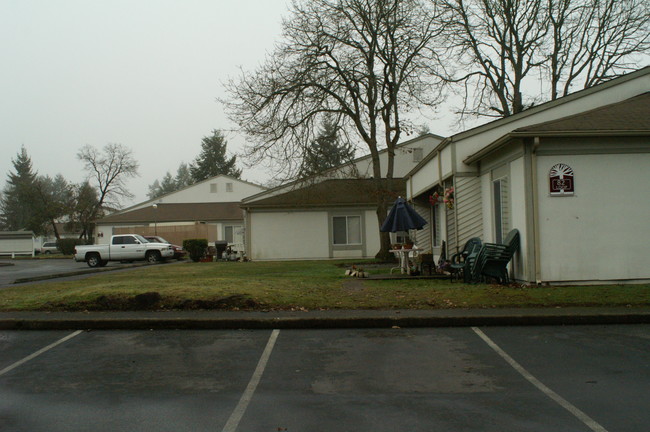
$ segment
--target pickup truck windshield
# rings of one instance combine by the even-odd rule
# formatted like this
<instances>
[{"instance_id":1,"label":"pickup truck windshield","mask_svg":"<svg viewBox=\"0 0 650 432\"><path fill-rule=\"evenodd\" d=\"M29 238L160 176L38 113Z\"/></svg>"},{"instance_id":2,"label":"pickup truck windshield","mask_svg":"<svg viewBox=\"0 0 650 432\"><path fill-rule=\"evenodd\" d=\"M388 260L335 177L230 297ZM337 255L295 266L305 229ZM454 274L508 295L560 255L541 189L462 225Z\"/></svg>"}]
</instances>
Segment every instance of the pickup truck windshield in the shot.
<instances>
[{"instance_id":1,"label":"pickup truck windshield","mask_svg":"<svg viewBox=\"0 0 650 432\"><path fill-rule=\"evenodd\" d=\"M140 235L134 235L134 237L142 243L149 243L149 241L142 236Z\"/></svg>"}]
</instances>

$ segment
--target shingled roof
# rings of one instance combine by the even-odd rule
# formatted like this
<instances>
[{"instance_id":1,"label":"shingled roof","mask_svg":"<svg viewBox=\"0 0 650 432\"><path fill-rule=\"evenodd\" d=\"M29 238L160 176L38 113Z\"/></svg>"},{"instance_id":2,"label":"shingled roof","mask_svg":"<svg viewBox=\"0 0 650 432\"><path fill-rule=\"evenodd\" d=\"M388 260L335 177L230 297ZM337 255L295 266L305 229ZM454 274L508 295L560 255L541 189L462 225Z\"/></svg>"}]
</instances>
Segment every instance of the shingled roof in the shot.
<instances>
[{"instance_id":1,"label":"shingled roof","mask_svg":"<svg viewBox=\"0 0 650 432\"><path fill-rule=\"evenodd\" d=\"M560 133L575 132L636 132L650 132L650 92L623 101L559 119L516 129L515 132L545 133L556 132Z\"/></svg>"},{"instance_id":2,"label":"shingled roof","mask_svg":"<svg viewBox=\"0 0 650 432\"><path fill-rule=\"evenodd\" d=\"M103 224L116 223L147 223L152 221L163 222L211 221L224 220L243 220L243 212L239 205L239 202L228 202L224 203L158 203L156 209L151 206L122 213L116 213L108 216L97 221L97 223Z\"/></svg>"},{"instance_id":3,"label":"shingled roof","mask_svg":"<svg viewBox=\"0 0 650 432\"><path fill-rule=\"evenodd\" d=\"M377 202L377 193L373 179L331 179L302 187L289 192L252 202L243 205L247 208L296 208L368 206L375 206ZM391 188L386 188L387 181L382 179L383 189L380 193L394 199L398 196L404 196L406 191L404 179L393 179Z\"/></svg>"}]
</instances>

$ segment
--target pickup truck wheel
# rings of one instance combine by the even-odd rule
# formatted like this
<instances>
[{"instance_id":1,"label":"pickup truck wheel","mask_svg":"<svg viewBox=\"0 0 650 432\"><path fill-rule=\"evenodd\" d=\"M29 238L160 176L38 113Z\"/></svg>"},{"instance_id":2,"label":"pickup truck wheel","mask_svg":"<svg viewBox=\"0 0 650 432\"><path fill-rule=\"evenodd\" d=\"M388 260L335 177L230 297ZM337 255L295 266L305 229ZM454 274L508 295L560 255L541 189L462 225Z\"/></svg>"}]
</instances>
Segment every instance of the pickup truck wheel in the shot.
<instances>
[{"instance_id":1,"label":"pickup truck wheel","mask_svg":"<svg viewBox=\"0 0 650 432\"><path fill-rule=\"evenodd\" d=\"M101 261L100 255L96 253L92 253L87 256L86 261L89 267L94 268L100 266Z\"/></svg>"},{"instance_id":2,"label":"pickup truck wheel","mask_svg":"<svg viewBox=\"0 0 650 432\"><path fill-rule=\"evenodd\" d=\"M159 251L151 251L147 252L146 257L147 262L151 264L155 264L161 261L161 255Z\"/></svg>"}]
</instances>

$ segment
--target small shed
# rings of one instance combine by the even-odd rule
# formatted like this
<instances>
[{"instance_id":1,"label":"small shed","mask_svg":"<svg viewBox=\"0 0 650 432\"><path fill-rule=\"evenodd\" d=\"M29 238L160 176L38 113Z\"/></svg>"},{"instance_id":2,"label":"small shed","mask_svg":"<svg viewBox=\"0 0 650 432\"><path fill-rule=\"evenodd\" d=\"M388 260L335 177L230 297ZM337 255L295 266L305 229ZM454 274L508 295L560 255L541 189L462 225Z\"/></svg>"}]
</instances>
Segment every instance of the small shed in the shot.
<instances>
[{"instance_id":1,"label":"small shed","mask_svg":"<svg viewBox=\"0 0 650 432\"><path fill-rule=\"evenodd\" d=\"M12 257L16 255L29 255L34 256L35 245L34 247L35 236L33 231L0 231L0 255L11 255Z\"/></svg>"}]
</instances>

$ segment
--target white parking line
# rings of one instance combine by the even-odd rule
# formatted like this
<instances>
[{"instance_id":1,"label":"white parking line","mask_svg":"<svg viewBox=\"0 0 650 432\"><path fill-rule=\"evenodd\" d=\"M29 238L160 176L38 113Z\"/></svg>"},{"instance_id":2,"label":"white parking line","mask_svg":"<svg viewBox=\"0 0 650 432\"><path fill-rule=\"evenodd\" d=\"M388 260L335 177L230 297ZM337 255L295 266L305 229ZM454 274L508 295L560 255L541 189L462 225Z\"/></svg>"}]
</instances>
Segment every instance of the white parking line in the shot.
<instances>
[{"instance_id":1,"label":"white parking line","mask_svg":"<svg viewBox=\"0 0 650 432\"><path fill-rule=\"evenodd\" d=\"M280 331L276 329L272 331L269 339L260 359L248 385L234 410L223 429L222 432L235 432L250 402L263 373Z\"/></svg>"},{"instance_id":2,"label":"white parking line","mask_svg":"<svg viewBox=\"0 0 650 432\"><path fill-rule=\"evenodd\" d=\"M511 357L478 328L472 327L473 331L487 343L490 347L527 380L541 391L547 396L553 400L576 417L592 430L595 432L608 432L605 428L569 402L541 382L531 374Z\"/></svg>"},{"instance_id":3,"label":"white parking line","mask_svg":"<svg viewBox=\"0 0 650 432\"><path fill-rule=\"evenodd\" d=\"M1 370L0 371L0 376L1 376L29 361L53 348L61 344L83 332L82 330L78 330L67 336L43 348L24 358Z\"/></svg>"}]
</instances>

